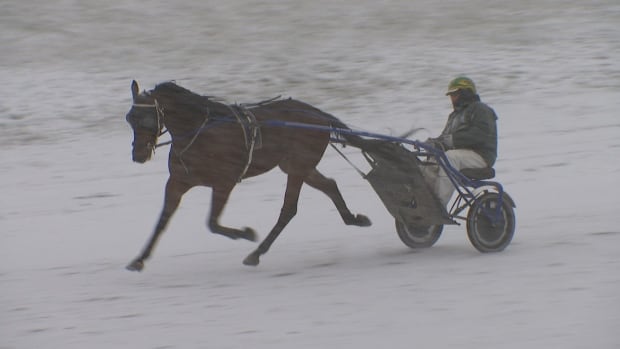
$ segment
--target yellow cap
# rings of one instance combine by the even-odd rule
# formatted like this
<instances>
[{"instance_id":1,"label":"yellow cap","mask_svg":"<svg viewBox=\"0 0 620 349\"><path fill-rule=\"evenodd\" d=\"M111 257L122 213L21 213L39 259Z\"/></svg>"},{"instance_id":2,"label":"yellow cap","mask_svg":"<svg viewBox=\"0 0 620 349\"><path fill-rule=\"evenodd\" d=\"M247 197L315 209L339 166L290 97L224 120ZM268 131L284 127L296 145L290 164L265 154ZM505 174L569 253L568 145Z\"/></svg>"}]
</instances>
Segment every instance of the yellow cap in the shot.
<instances>
[{"instance_id":1,"label":"yellow cap","mask_svg":"<svg viewBox=\"0 0 620 349\"><path fill-rule=\"evenodd\" d=\"M463 89L467 89L471 90L474 94L477 94L476 88L474 82L470 79L466 77L462 76L454 79L449 83L448 90L445 95L448 95Z\"/></svg>"}]
</instances>

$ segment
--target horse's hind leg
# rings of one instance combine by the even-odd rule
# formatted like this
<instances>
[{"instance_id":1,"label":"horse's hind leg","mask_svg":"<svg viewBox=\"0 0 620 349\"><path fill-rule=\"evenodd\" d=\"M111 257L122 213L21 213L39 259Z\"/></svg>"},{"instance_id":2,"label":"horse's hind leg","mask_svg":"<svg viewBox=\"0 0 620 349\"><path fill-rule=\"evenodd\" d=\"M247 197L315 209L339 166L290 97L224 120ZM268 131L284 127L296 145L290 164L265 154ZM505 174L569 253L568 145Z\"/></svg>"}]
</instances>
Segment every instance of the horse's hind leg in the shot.
<instances>
[{"instance_id":1,"label":"horse's hind leg","mask_svg":"<svg viewBox=\"0 0 620 349\"><path fill-rule=\"evenodd\" d=\"M344 200L338 188L336 181L323 175L316 169L305 179L305 183L316 189L317 189L324 193L333 201L345 224L349 225L364 226L370 226L371 222L367 216L359 214L355 215L351 213Z\"/></svg>"},{"instance_id":2,"label":"horse's hind leg","mask_svg":"<svg viewBox=\"0 0 620 349\"><path fill-rule=\"evenodd\" d=\"M300 192L304 181L302 176L289 175L284 199L284 203L277 222L268 235L261 243L256 250L251 253L244 259L243 264L248 265L255 266L259 264L259 259L260 255L265 254L284 228L297 213L297 206Z\"/></svg>"},{"instance_id":3,"label":"horse's hind leg","mask_svg":"<svg viewBox=\"0 0 620 349\"><path fill-rule=\"evenodd\" d=\"M166 184L164 206L161 212L156 226L147 244L144 248L140 256L133 260L126 268L132 271L141 271L144 266L144 261L149 258L162 233L165 229L171 217L178 207L182 197L191 187L178 181L169 178Z\"/></svg>"}]
</instances>

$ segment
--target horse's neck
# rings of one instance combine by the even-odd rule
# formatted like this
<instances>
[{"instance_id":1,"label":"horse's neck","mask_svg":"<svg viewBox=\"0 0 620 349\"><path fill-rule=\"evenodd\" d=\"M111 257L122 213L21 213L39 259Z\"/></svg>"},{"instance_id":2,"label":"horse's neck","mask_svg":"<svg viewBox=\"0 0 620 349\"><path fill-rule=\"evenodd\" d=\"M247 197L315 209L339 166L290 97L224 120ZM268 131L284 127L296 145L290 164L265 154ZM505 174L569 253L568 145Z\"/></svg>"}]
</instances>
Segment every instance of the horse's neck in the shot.
<instances>
[{"instance_id":1,"label":"horse's neck","mask_svg":"<svg viewBox=\"0 0 620 349\"><path fill-rule=\"evenodd\" d=\"M169 111L165 112L163 122L165 127L171 135L173 142L185 142L187 139L192 137L206 122L207 114L199 115L196 113L191 113L192 115L178 111Z\"/></svg>"},{"instance_id":2,"label":"horse's neck","mask_svg":"<svg viewBox=\"0 0 620 349\"><path fill-rule=\"evenodd\" d=\"M233 114L234 112L232 108L225 104L213 101L209 101L202 106L194 105L186 110L178 107L172 109L173 103L164 105L164 123L170 134L173 142L178 146L183 146L194 141L196 137L204 134L206 129L213 127L221 128L226 127L226 123L217 124L213 122L223 118L231 118L231 120L236 120ZM165 108L168 107L167 113Z\"/></svg>"}]
</instances>

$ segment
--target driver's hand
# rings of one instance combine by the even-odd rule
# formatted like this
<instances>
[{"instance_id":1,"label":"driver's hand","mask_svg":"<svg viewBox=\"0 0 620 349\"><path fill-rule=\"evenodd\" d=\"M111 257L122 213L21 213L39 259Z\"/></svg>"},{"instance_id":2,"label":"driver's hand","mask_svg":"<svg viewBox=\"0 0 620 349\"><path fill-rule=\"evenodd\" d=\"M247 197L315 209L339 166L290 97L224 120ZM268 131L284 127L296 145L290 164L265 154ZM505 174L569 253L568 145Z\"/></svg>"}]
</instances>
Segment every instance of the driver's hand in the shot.
<instances>
[{"instance_id":1,"label":"driver's hand","mask_svg":"<svg viewBox=\"0 0 620 349\"><path fill-rule=\"evenodd\" d=\"M427 139L426 143L428 143L435 147L445 151L453 148L452 136L450 135L442 135L442 136L435 138L431 138Z\"/></svg>"},{"instance_id":2,"label":"driver's hand","mask_svg":"<svg viewBox=\"0 0 620 349\"><path fill-rule=\"evenodd\" d=\"M440 138L442 137L439 137L435 138L428 138L424 143L428 144L433 147L439 149L443 151L445 151L445 147L441 141Z\"/></svg>"}]
</instances>

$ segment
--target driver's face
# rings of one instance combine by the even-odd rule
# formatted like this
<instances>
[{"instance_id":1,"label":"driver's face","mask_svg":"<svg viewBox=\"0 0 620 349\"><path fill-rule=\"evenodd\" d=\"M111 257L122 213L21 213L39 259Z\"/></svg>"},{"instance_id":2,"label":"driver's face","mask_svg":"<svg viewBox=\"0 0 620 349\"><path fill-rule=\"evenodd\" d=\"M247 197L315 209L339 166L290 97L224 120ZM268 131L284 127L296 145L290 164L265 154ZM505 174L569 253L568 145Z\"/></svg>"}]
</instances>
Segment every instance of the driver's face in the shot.
<instances>
[{"instance_id":1,"label":"driver's face","mask_svg":"<svg viewBox=\"0 0 620 349\"><path fill-rule=\"evenodd\" d=\"M456 106L459 98L460 96L460 91L456 91L454 92L449 94L449 96L451 100L453 106Z\"/></svg>"}]
</instances>

